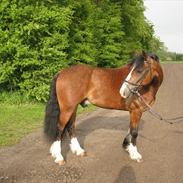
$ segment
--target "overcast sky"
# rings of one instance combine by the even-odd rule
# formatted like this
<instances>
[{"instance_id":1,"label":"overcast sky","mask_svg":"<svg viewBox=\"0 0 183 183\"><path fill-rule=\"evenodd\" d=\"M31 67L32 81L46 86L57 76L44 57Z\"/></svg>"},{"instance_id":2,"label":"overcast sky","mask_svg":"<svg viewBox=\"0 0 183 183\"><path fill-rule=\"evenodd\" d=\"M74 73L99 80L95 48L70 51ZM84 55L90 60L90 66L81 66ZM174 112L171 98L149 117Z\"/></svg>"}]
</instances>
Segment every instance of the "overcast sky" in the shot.
<instances>
[{"instance_id":1,"label":"overcast sky","mask_svg":"<svg viewBox=\"0 0 183 183\"><path fill-rule=\"evenodd\" d=\"M163 41L170 51L173 51L179 53L183 53L183 0L146 0L144 1L146 8L145 15L150 22L154 25L155 32L158 37L159 37L161 41Z\"/></svg>"}]
</instances>

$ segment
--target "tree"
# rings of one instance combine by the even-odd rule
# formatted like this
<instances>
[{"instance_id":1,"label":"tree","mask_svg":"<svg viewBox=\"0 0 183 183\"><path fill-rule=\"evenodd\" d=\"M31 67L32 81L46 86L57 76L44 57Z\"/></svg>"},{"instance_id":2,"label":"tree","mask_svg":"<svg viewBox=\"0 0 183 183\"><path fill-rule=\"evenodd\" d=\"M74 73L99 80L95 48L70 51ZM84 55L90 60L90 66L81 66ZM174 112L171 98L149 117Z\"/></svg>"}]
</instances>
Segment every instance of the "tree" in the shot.
<instances>
[{"instance_id":1,"label":"tree","mask_svg":"<svg viewBox=\"0 0 183 183\"><path fill-rule=\"evenodd\" d=\"M84 63L97 66L106 67L117 67L122 65L127 62L131 58L134 51L143 49L148 50L159 51L160 55L164 55L164 45L154 35L153 26L146 19L144 15L144 7L143 0L77 0L79 1L71 0L40 0L36 1L32 0L2 0L0 4L0 18L1 22L0 27L0 86L1 90L10 91L19 91L30 98L46 101L49 89L49 84L53 75L61 69L73 64Z\"/></svg>"},{"instance_id":2,"label":"tree","mask_svg":"<svg viewBox=\"0 0 183 183\"><path fill-rule=\"evenodd\" d=\"M89 0L81 0L79 1L71 1L70 0L69 5L74 13L73 14L72 22L70 26L69 37L69 38L68 59L70 64L73 64L84 63L92 65L96 65L95 58L96 53L96 49L95 45L93 41L93 16L94 4Z\"/></svg>"},{"instance_id":3,"label":"tree","mask_svg":"<svg viewBox=\"0 0 183 183\"><path fill-rule=\"evenodd\" d=\"M10 0L1 2L0 17L1 21L0 30L0 82L1 88L8 90L14 90L18 89L22 92L30 97L35 97L39 100L46 100L46 98L50 81L53 76L59 69L67 66L66 58L68 54L64 51L68 46L68 31L71 20L72 12L69 8L61 7L50 1L31 1L15 0L11 1Z\"/></svg>"},{"instance_id":4,"label":"tree","mask_svg":"<svg viewBox=\"0 0 183 183\"><path fill-rule=\"evenodd\" d=\"M145 11L143 0L125 0L121 1L121 6L122 12L121 17L123 24L122 30L125 34L123 41L124 44L122 46L123 54L128 56L136 50L140 50L144 49L145 50L149 50L151 45L150 42L153 38L154 31L152 26L147 20L144 15L144 9ZM126 57L125 55L124 58Z\"/></svg>"},{"instance_id":5,"label":"tree","mask_svg":"<svg viewBox=\"0 0 183 183\"><path fill-rule=\"evenodd\" d=\"M100 2L100 5L97 1L97 5L95 11L94 18L94 22L95 28L93 31L94 36L94 40L96 47L97 52L96 53L96 57L97 65L100 66L105 67L103 66L111 67L115 67L122 64L118 62L122 61L121 60L121 46L124 33L125 32L121 31L122 24L120 14L121 16L121 8L119 4L119 3L114 4L107 0L104 0Z\"/></svg>"}]
</instances>

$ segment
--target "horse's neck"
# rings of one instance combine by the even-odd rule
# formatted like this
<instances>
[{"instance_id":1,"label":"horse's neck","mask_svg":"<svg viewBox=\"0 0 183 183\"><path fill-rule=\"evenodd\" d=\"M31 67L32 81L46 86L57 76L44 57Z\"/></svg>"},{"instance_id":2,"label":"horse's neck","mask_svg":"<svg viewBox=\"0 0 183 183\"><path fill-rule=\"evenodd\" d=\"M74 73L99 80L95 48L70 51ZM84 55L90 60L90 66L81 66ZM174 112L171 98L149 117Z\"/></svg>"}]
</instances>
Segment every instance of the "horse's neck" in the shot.
<instances>
[{"instance_id":1,"label":"horse's neck","mask_svg":"<svg viewBox=\"0 0 183 183\"><path fill-rule=\"evenodd\" d=\"M128 73L129 75L130 69L130 65L128 64L126 64L120 68L120 70L123 76L126 77L127 77Z\"/></svg>"}]
</instances>

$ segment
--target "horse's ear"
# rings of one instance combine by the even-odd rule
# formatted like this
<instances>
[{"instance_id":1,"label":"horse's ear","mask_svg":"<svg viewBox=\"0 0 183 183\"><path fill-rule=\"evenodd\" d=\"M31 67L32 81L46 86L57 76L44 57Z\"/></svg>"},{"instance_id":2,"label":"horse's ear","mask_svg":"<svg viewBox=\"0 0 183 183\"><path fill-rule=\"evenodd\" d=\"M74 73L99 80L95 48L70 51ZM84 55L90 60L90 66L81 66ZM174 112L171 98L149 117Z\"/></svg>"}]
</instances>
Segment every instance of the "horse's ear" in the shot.
<instances>
[{"instance_id":1,"label":"horse's ear","mask_svg":"<svg viewBox=\"0 0 183 183\"><path fill-rule=\"evenodd\" d=\"M147 61L148 56L146 52L144 50L142 51L142 55L145 61L146 59Z\"/></svg>"}]
</instances>

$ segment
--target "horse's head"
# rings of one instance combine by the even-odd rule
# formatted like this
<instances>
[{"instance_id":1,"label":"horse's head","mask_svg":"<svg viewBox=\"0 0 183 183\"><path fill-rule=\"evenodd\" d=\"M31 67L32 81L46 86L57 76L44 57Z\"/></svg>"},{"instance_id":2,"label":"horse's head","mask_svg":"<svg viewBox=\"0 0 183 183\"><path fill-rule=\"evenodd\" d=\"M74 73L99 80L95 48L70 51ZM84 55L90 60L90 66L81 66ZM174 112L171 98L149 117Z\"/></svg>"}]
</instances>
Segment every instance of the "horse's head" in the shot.
<instances>
[{"instance_id":1,"label":"horse's head","mask_svg":"<svg viewBox=\"0 0 183 183\"><path fill-rule=\"evenodd\" d=\"M157 67L158 64L159 66L159 59L156 55L152 54L148 54L144 52L141 53L143 54L134 57L132 61L129 65L129 73L123 83L120 89L120 93L123 98L127 98L138 91L141 87L145 86L151 83L151 82L155 76L158 76Z\"/></svg>"}]
</instances>

